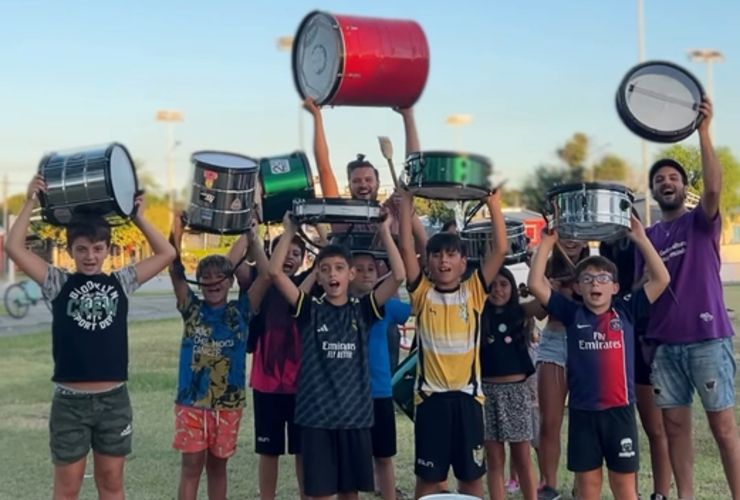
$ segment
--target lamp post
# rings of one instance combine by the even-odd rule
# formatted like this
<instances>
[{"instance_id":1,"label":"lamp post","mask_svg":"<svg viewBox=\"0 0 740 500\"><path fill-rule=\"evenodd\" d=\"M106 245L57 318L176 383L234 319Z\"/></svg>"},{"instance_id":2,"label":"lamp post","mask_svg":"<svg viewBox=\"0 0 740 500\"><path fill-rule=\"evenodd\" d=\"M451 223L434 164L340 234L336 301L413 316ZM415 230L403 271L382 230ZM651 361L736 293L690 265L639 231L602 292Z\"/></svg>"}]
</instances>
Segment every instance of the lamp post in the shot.
<instances>
[{"instance_id":1,"label":"lamp post","mask_svg":"<svg viewBox=\"0 0 740 500\"><path fill-rule=\"evenodd\" d=\"M645 189L644 193L645 201L645 219L644 223L647 228L651 223L651 200L649 172L649 147L646 139L641 139L641 148L642 166L645 184ZM637 0L637 14L638 36L638 54L639 62L642 63L645 61L645 46L644 23L644 4L643 0Z\"/></svg>"},{"instance_id":2,"label":"lamp post","mask_svg":"<svg viewBox=\"0 0 740 500\"><path fill-rule=\"evenodd\" d=\"M174 140L174 123L184 121L184 117L183 112L171 110L161 110L156 113L155 119L160 122L164 122L167 130L167 172L170 212L170 219L174 218L175 206L175 200L176 196L174 182L174 150L180 144Z\"/></svg>"},{"instance_id":3,"label":"lamp post","mask_svg":"<svg viewBox=\"0 0 740 500\"><path fill-rule=\"evenodd\" d=\"M468 114L454 114L448 116L446 120L446 124L454 129L454 146L457 151L462 151L462 128L473 121L473 116Z\"/></svg>"},{"instance_id":4,"label":"lamp post","mask_svg":"<svg viewBox=\"0 0 740 500\"><path fill-rule=\"evenodd\" d=\"M292 36L283 36L276 39L276 45L279 52L291 52L293 47L294 37ZM303 112L303 103L299 103L298 114L298 135L299 149L304 150Z\"/></svg>"},{"instance_id":5,"label":"lamp post","mask_svg":"<svg viewBox=\"0 0 740 500\"><path fill-rule=\"evenodd\" d=\"M713 62L725 62L725 57L720 51L712 49L693 49L686 52L690 61L697 63L704 63L706 66L706 84L708 97L713 100ZM710 126L710 137L713 141L713 122Z\"/></svg>"}]
</instances>

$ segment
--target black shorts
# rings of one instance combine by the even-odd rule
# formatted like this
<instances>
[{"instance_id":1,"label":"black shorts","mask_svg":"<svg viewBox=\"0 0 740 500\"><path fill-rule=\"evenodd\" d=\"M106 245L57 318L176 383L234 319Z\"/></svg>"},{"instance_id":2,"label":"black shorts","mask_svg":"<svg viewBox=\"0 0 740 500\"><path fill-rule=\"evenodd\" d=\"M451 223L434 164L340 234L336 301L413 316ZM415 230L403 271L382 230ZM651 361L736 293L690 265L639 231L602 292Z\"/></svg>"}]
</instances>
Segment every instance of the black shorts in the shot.
<instances>
[{"instance_id":1,"label":"black shorts","mask_svg":"<svg viewBox=\"0 0 740 500\"><path fill-rule=\"evenodd\" d=\"M387 458L395 456L397 452L396 441L396 422L393 398L376 398L373 400L374 406L374 425L371 429L372 449L373 457L378 458Z\"/></svg>"},{"instance_id":2,"label":"black shorts","mask_svg":"<svg viewBox=\"0 0 740 500\"><path fill-rule=\"evenodd\" d=\"M286 436L286 425L288 438L288 454L301 454L300 441L300 429L294 422L295 394L287 394L265 393L253 389L255 440L255 452L262 455L277 456L285 454Z\"/></svg>"},{"instance_id":3,"label":"black shorts","mask_svg":"<svg viewBox=\"0 0 740 500\"><path fill-rule=\"evenodd\" d=\"M573 409L569 410L568 444L567 457L568 469L572 472L586 472L601 468L605 460L608 470L619 473L631 473L639 471L639 454L638 431L634 405L598 411L590 411Z\"/></svg>"},{"instance_id":4,"label":"black shorts","mask_svg":"<svg viewBox=\"0 0 740 500\"><path fill-rule=\"evenodd\" d=\"M486 471L484 445L483 405L472 396L459 392L432 394L416 407L415 428L415 475L426 482L440 482L446 480L451 465L457 479L461 481L473 481L482 477Z\"/></svg>"},{"instance_id":5,"label":"black shorts","mask_svg":"<svg viewBox=\"0 0 740 500\"><path fill-rule=\"evenodd\" d=\"M304 427L301 431L304 483L305 495L309 497L331 496L340 493L348 493L362 491L369 492L374 491L374 472L370 429L323 429Z\"/></svg>"}]
</instances>

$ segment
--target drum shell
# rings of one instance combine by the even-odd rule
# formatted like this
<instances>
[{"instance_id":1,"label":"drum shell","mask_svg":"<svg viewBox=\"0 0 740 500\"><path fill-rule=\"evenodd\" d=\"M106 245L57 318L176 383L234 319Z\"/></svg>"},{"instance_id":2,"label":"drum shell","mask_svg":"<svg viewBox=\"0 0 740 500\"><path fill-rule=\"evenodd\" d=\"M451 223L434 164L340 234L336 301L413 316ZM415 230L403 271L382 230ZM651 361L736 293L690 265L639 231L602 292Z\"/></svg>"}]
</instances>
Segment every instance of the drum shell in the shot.
<instances>
[{"instance_id":1,"label":"drum shell","mask_svg":"<svg viewBox=\"0 0 740 500\"><path fill-rule=\"evenodd\" d=\"M317 105L391 107L408 108L416 103L423 92L429 73L429 49L426 37L420 25L414 21L331 14L315 11L308 14L301 23L296 34L292 52L294 82L302 99L308 97L299 77L299 52L302 48L301 43L306 27L313 16L322 15L329 16L335 29L339 30L341 35L337 55L340 59L339 72L326 99L317 100Z\"/></svg>"},{"instance_id":2,"label":"drum shell","mask_svg":"<svg viewBox=\"0 0 740 500\"><path fill-rule=\"evenodd\" d=\"M414 400L414 387L417 373L418 355L418 351L414 351L407 356L399 365L393 375L392 380L392 391L394 402L413 422L415 409Z\"/></svg>"},{"instance_id":3,"label":"drum shell","mask_svg":"<svg viewBox=\"0 0 740 500\"><path fill-rule=\"evenodd\" d=\"M264 158L260 159L260 175L261 197L260 201L262 210L261 221L265 223L281 222L286 212L293 209L293 199L302 199L306 200L315 199L315 190L311 167L307 156L301 152L295 152L291 154ZM284 168L287 162L288 171L283 173L274 168L275 162L280 162Z\"/></svg>"},{"instance_id":4,"label":"drum shell","mask_svg":"<svg viewBox=\"0 0 740 500\"><path fill-rule=\"evenodd\" d=\"M51 153L41 160L38 171L44 178L47 189L39 197L42 218L45 222L57 226L66 226L75 215L93 214L109 219L115 219L117 223L123 223L132 217L136 211L133 200L138 190L138 182L133 161L127 149L121 143L110 144L82 151ZM115 153L122 161L122 168L130 168L133 176L133 183L131 195L130 210L125 210L116 198L112 178L112 157Z\"/></svg>"},{"instance_id":5,"label":"drum shell","mask_svg":"<svg viewBox=\"0 0 740 500\"><path fill-rule=\"evenodd\" d=\"M336 198L322 198L313 200L294 200L293 213L299 223L366 223L380 223L380 203L373 201L355 200Z\"/></svg>"},{"instance_id":6,"label":"drum shell","mask_svg":"<svg viewBox=\"0 0 740 500\"><path fill-rule=\"evenodd\" d=\"M411 154L406 161L405 168L408 189L413 192L415 196L432 199L443 200L478 200L490 193L491 188L489 179L493 170L489 159L479 155L459 154L444 152L420 152Z\"/></svg>"},{"instance_id":7,"label":"drum shell","mask_svg":"<svg viewBox=\"0 0 740 500\"><path fill-rule=\"evenodd\" d=\"M366 231L356 232L352 229L345 233L333 233L329 234L329 239L331 244L336 244L345 246L354 254L368 254L378 259L386 259L388 255L386 249L383 245L380 236L378 232L368 232ZM398 235L393 235L394 242L398 245Z\"/></svg>"},{"instance_id":8,"label":"drum shell","mask_svg":"<svg viewBox=\"0 0 740 500\"><path fill-rule=\"evenodd\" d=\"M482 262L493 242L491 225L488 222L471 224L461 231L460 236L466 247L467 255L468 260L475 262ZM526 261L528 254L528 250L530 241L526 234L525 226L521 222L510 220L506 220L507 232L507 253L504 262L505 265L512 265Z\"/></svg>"}]
</instances>

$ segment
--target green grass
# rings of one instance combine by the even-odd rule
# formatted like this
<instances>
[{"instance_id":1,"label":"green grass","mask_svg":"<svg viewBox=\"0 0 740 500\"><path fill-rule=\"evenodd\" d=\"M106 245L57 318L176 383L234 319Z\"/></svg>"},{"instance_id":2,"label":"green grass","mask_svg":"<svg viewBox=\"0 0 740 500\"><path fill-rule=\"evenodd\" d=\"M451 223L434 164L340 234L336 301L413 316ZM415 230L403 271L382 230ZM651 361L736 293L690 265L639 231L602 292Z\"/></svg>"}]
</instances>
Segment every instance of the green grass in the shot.
<instances>
[{"instance_id":1,"label":"green grass","mask_svg":"<svg viewBox=\"0 0 740 500\"><path fill-rule=\"evenodd\" d=\"M49 334L33 334L23 336L0 338L0 500L35 499L50 498L53 468L49 458L48 435L48 419L52 389L50 381L52 364ZM179 476L180 455L171 447L173 432L173 404L181 323L177 319L132 324L130 330L130 391L134 407L134 452L129 458L126 469L127 497L136 500L162 500L175 498ZM720 460L703 412L697 407L695 414L694 436L696 453L696 498L715 499L728 498ZM230 500L258 498L257 477L257 457L253 452L254 439L251 398L241 428L238 453L229 462ZM413 432L411 423L405 416L398 414L398 455L395 460L399 485L406 491L413 491ZM298 498L292 460L282 458L278 495L279 499ZM639 480L645 495L651 484L647 439L641 434L642 469ZM740 287L729 287L724 291L728 307L740 310ZM560 483L565 491L570 491L573 476L565 470L565 457L563 453L560 472ZM81 500L97 498L92 478L85 480ZM602 498L611 498L606 489ZM205 490L201 487L201 497L205 499Z\"/></svg>"}]
</instances>

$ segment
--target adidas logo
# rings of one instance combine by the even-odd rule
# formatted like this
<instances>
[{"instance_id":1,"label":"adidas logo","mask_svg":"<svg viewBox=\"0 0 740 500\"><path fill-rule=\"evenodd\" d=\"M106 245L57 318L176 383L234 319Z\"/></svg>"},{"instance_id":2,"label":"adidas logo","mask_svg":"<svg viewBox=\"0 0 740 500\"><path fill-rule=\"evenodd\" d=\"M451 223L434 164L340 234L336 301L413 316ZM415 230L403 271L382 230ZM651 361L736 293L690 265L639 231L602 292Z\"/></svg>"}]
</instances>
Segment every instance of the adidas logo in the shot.
<instances>
[{"instance_id":1,"label":"adidas logo","mask_svg":"<svg viewBox=\"0 0 740 500\"><path fill-rule=\"evenodd\" d=\"M121 437L124 437L130 435L132 432L132 428L131 424L127 424L127 425L120 434Z\"/></svg>"},{"instance_id":2,"label":"adidas logo","mask_svg":"<svg viewBox=\"0 0 740 500\"><path fill-rule=\"evenodd\" d=\"M325 333L329 331L329 330L326 324L324 324L316 330L319 332L321 332Z\"/></svg>"}]
</instances>

